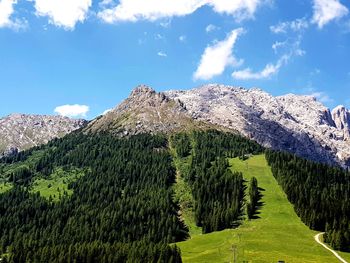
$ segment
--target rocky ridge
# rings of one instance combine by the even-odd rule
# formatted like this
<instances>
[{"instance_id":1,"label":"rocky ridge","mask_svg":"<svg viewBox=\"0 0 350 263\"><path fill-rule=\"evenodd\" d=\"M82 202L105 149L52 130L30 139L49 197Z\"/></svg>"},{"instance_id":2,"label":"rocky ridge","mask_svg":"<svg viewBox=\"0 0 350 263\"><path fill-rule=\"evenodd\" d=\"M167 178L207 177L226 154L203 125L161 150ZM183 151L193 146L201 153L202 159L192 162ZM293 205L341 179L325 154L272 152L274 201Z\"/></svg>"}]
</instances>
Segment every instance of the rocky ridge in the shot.
<instances>
[{"instance_id":1,"label":"rocky ridge","mask_svg":"<svg viewBox=\"0 0 350 263\"><path fill-rule=\"evenodd\" d=\"M342 106L336 108L332 112L312 96L304 96L289 94L282 96L274 97L260 89L251 89L213 84L186 91L169 91L164 93L171 99L180 100L194 119L205 121L235 130L267 147L280 150L285 150L306 158L321 162L332 164L338 163L344 166L350 166L350 153L349 130L350 124L349 111Z\"/></svg>"},{"instance_id":2,"label":"rocky ridge","mask_svg":"<svg viewBox=\"0 0 350 263\"><path fill-rule=\"evenodd\" d=\"M77 119L77 120L59 116L38 115L16 114L12 114L0 119L0 157L10 155L23 150L42 144L44 144L56 137L61 137L73 131L82 127L86 124L86 120Z\"/></svg>"}]
</instances>

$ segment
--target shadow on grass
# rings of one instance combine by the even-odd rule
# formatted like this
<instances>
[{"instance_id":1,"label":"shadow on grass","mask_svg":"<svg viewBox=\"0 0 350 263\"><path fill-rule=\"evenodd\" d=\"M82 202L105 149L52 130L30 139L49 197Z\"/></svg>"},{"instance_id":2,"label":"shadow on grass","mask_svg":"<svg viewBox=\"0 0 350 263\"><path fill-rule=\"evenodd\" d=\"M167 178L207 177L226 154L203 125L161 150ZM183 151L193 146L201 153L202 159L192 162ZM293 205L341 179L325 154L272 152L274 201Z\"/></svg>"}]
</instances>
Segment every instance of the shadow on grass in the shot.
<instances>
[{"instance_id":1,"label":"shadow on grass","mask_svg":"<svg viewBox=\"0 0 350 263\"><path fill-rule=\"evenodd\" d=\"M265 203L261 201L261 200L263 196L262 192L263 192L266 190L258 186L258 193L257 197L258 197L255 203L253 208L252 209L252 213L249 217L248 215L249 220L254 219L259 219L262 218L258 215L261 213L260 211L264 205Z\"/></svg>"}]
</instances>

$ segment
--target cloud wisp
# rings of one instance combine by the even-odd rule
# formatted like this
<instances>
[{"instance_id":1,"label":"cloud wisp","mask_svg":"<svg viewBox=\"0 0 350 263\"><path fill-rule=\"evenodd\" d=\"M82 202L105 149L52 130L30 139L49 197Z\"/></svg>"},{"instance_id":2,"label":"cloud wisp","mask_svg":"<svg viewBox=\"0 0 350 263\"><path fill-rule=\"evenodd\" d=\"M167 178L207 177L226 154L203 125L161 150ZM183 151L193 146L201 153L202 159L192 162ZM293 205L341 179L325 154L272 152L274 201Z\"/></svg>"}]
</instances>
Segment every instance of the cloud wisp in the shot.
<instances>
[{"instance_id":1,"label":"cloud wisp","mask_svg":"<svg viewBox=\"0 0 350 263\"><path fill-rule=\"evenodd\" d=\"M286 64L290 58L290 56L288 55L284 55L274 64L270 63L265 66L262 70L258 72L253 72L250 68L242 69L244 70L235 71L232 73L232 77L236 79L245 80L256 79L254 80L261 79L265 79L270 77L278 72L282 66Z\"/></svg>"},{"instance_id":2,"label":"cloud wisp","mask_svg":"<svg viewBox=\"0 0 350 263\"><path fill-rule=\"evenodd\" d=\"M290 21L279 22L277 25L270 26L270 31L275 34L285 34L291 31L300 33L301 32L305 30L309 27L309 23L306 18L300 18Z\"/></svg>"},{"instance_id":3,"label":"cloud wisp","mask_svg":"<svg viewBox=\"0 0 350 263\"><path fill-rule=\"evenodd\" d=\"M167 54L164 52L163 51L159 51L157 54L158 56L166 58L164 57L167 57Z\"/></svg>"},{"instance_id":4,"label":"cloud wisp","mask_svg":"<svg viewBox=\"0 0 350 263\"><path fill-rule=\"evenodd\" d=\"M201 79L204 80L208 80L214 77L223 73L225 69L229 66L239 66L244 62L235 58L233 54L233 49L236 42L239 36L244 32L243 28L239 28L232 31L224 40L217 42L212 45L207 47L202 55L199 65L196 71L193 76L195 80Z\"/></svg>"},{"instance_id":5,"label":"cloud wisp","mask_svg":"<svg viewBox=\"0 0 350 263\"><path fill-rule=\"evenodd\" d=\"M85 105L73 104L75 105L67 105L69 104L65 105L59 106L54 109L54 112L62 116L64 116L72 118L78 118L80 117L84 119L89 111L89 106Z\"/></svg>"}]
</instances>

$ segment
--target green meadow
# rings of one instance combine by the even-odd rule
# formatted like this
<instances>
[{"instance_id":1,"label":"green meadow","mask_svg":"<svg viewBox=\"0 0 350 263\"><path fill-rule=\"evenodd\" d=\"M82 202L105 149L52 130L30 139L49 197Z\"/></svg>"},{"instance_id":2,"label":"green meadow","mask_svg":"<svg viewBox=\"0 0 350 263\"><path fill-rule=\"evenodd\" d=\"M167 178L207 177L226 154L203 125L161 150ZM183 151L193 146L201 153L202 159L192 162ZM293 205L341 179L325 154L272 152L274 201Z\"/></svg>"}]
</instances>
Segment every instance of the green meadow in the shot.
<instances>
[{"instance_id":1,"label":"green meadow","mask_svg":"<svg viewBox=\"0 0 350 263\"><path fill-rule=\"evenodd\" d=\"M0 185L0 194L5 192L9 190L13 187L12 183L6 182L1 182Z\"/></svg>"},{"instance_id":2,"label":"green meadow","mask_svg":"<svg viewBox=\"0 0 350 263\"><path fill-rule=\"evenodd\" d=\"M270 262L286 261L286 263L337 262L339 261L328 251L314 241L314 235L318 233L311 230L305 225L301 221L294 211L293 207L289 202L285 194L275 180L263 154L258 156L254 156L243 162L237 158L229 159L232 170L242 172L247 182L253 176L257 178L259 186L264 189L262 192L263 196L261 200L264 204L260 210L259 218L248 221L245 217L240 227L236 229L229 229L204 235L200 234L192 234L191 239L177 244L181 249L184 262ZM350 260L350 253L340 253L346 260Z\"/></svg>"},{"instance_id":3,"label":"green meadow","mask_svg":"<svg viewBox=\"0 0 350 263\"><path fill-rule=\"evenodd\" d=\"M30 192L34 193L39 192L41 196L54 201L59 201L61 197L65 195L70 196L73 192L73 190L68 188L69 184L75 181L84 175L83 171L79 169L74 169L65 171L61 168L57 168L49 177L45 178L40 177L36 177L34 181L31 185L31 189Z\"/></svg>"}]
</instances>

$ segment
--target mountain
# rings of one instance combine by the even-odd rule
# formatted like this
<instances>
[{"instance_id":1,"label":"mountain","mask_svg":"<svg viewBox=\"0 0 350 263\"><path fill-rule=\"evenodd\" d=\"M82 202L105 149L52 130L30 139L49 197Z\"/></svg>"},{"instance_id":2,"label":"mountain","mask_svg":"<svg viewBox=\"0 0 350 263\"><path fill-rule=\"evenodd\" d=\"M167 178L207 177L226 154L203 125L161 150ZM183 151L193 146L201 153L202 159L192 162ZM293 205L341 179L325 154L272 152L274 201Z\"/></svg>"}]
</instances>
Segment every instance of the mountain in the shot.
<instances>
[{"instance_id":1,"label":"mountain","mask_svg":"<svg viewBox=\"0 0 350 263\"><path fill-rule=\"evenodd\" d=\"M109 112L90 122L84 130L88 132L109 132L123 137L143 133L171 133L196 129L217 129L241 134L256 141L263 146L278 150L284 150L315 161L330 164L339 164L343 166L350 166L350 112L343 106L339 106L331 111L312 96L303 96L291 94L275 97L258 88L248 89L223 85L211 84L188 90L173 90L162 92L157 92L148 86L140 85L133 90L128 98ZM82 120L72 120L58 116L18 115L14 114L0 120L0 134L3 139L0 144L0 152L10 153L44 143L55 137L59 137L83 126L86 122Z\"/></svg>"},{"instance_id":2,"label":"mountain","mask_svg":"<svg viewBox=\"0 0 350 263\"><path fill-rule=\"evenodd\" d=\"M104 115L97 118L90 123L86 129L87 131L98 132L108 131L114 134L122 136L133 135L143 133L169 133L194 129L204 129L213 128L222 129L221 127L206 122L193 119L184 106L181 101L175 99L171 99L163 93L158 93L150 87L144 85L140 85L133 90L128 98L119 105Z\"/></svg>"},{"instance_id":3,"label":"mountain","mask_svg":"<svg viewBox=\"0 0 350 263\"><path fill-rule=\"evenodd\" d=\"M349 111L341 106L331 111L312 96L303 96L291 94L275 97L258 88L248 89L224 85L210 84L186 91L174 90L158 93L149 87L142 85L133 90L130 96L118 106L105 115L98 118L88 125L87 130L92 131L109 131L123 136L141 133L154 133L163 132L168 133L195 128L212 128L228 130L239 133L251 139L255 140L263 146L279 150L285 150L314 161L332 164L350 165L349 120Z\"/></svg>"},{"instance_id":4,"label":"mountain","mask_svg":"<svg viewBox=\"0 0 350 263\"><path fill-rule=\"evenodd\" d=\"M41 144L45 144L52 139L57 137L61 137L73 131L82 127L86 124L86 121L80 119L76 120L60 116L36 115L15 114L10 115L0 119L0 155L9 155Z\"/></svg>"},{"instance_id":5,"label":"mountain","mask_svg":"<svg viewBox=\"0 0 350 263\"><path fill-rule=\"evenodd\" d=\"M350 144L348 140L349 134L349 112L343 107L338 107L331 113L328 108L311 96L304 96L289 94L282 96L274 97L260 89L245 89L237 87L218 85L207 85L199 88L186 91L171 91L164 93L170 98L180 100L192 116L198 120L205 120L211 123L233 129L267 147L279 150L285 150L315 161L331 164L337 163L348 166L350 165Z\"/></svg>"},{"instance_id":6,"label":"mountain","mask_svg":"<svg viewBox=\"0 0 350 263\"><path fill-rule=\"evenodd\" d=\"M323 241L336 250L349 251L350 241L350 206L347 198L350 194L350 171L339 167L306 160L286 152L267 150L251 138L277 149L283 149L325 162L342 163L336 156L340 149L327 149L320 141L347 146L348 111L343 106L331 111L311 97L290 95L274 97L258 89L247 90L228 86L208 85L193 90L157 92L146 86L138 86L126 100L110 112L93 120L83 128L36 148L0 159L0 261L7 262L201 262L227 262L232 260L232 247L239 263L259 259L263 262L332 262L332 255L312 239L316 231L321 231L315 237L323 236ZM19 142L29 134L32 141L46 131L68 126L51 116L8 116L7 132L11 131ZM322 131L330 135L327 141ZM281 245L281 236L287 241ZM346 259L350 254L342 253ZM231 131L223 132L216 129Z\"/></svg>"}]
</instances>

